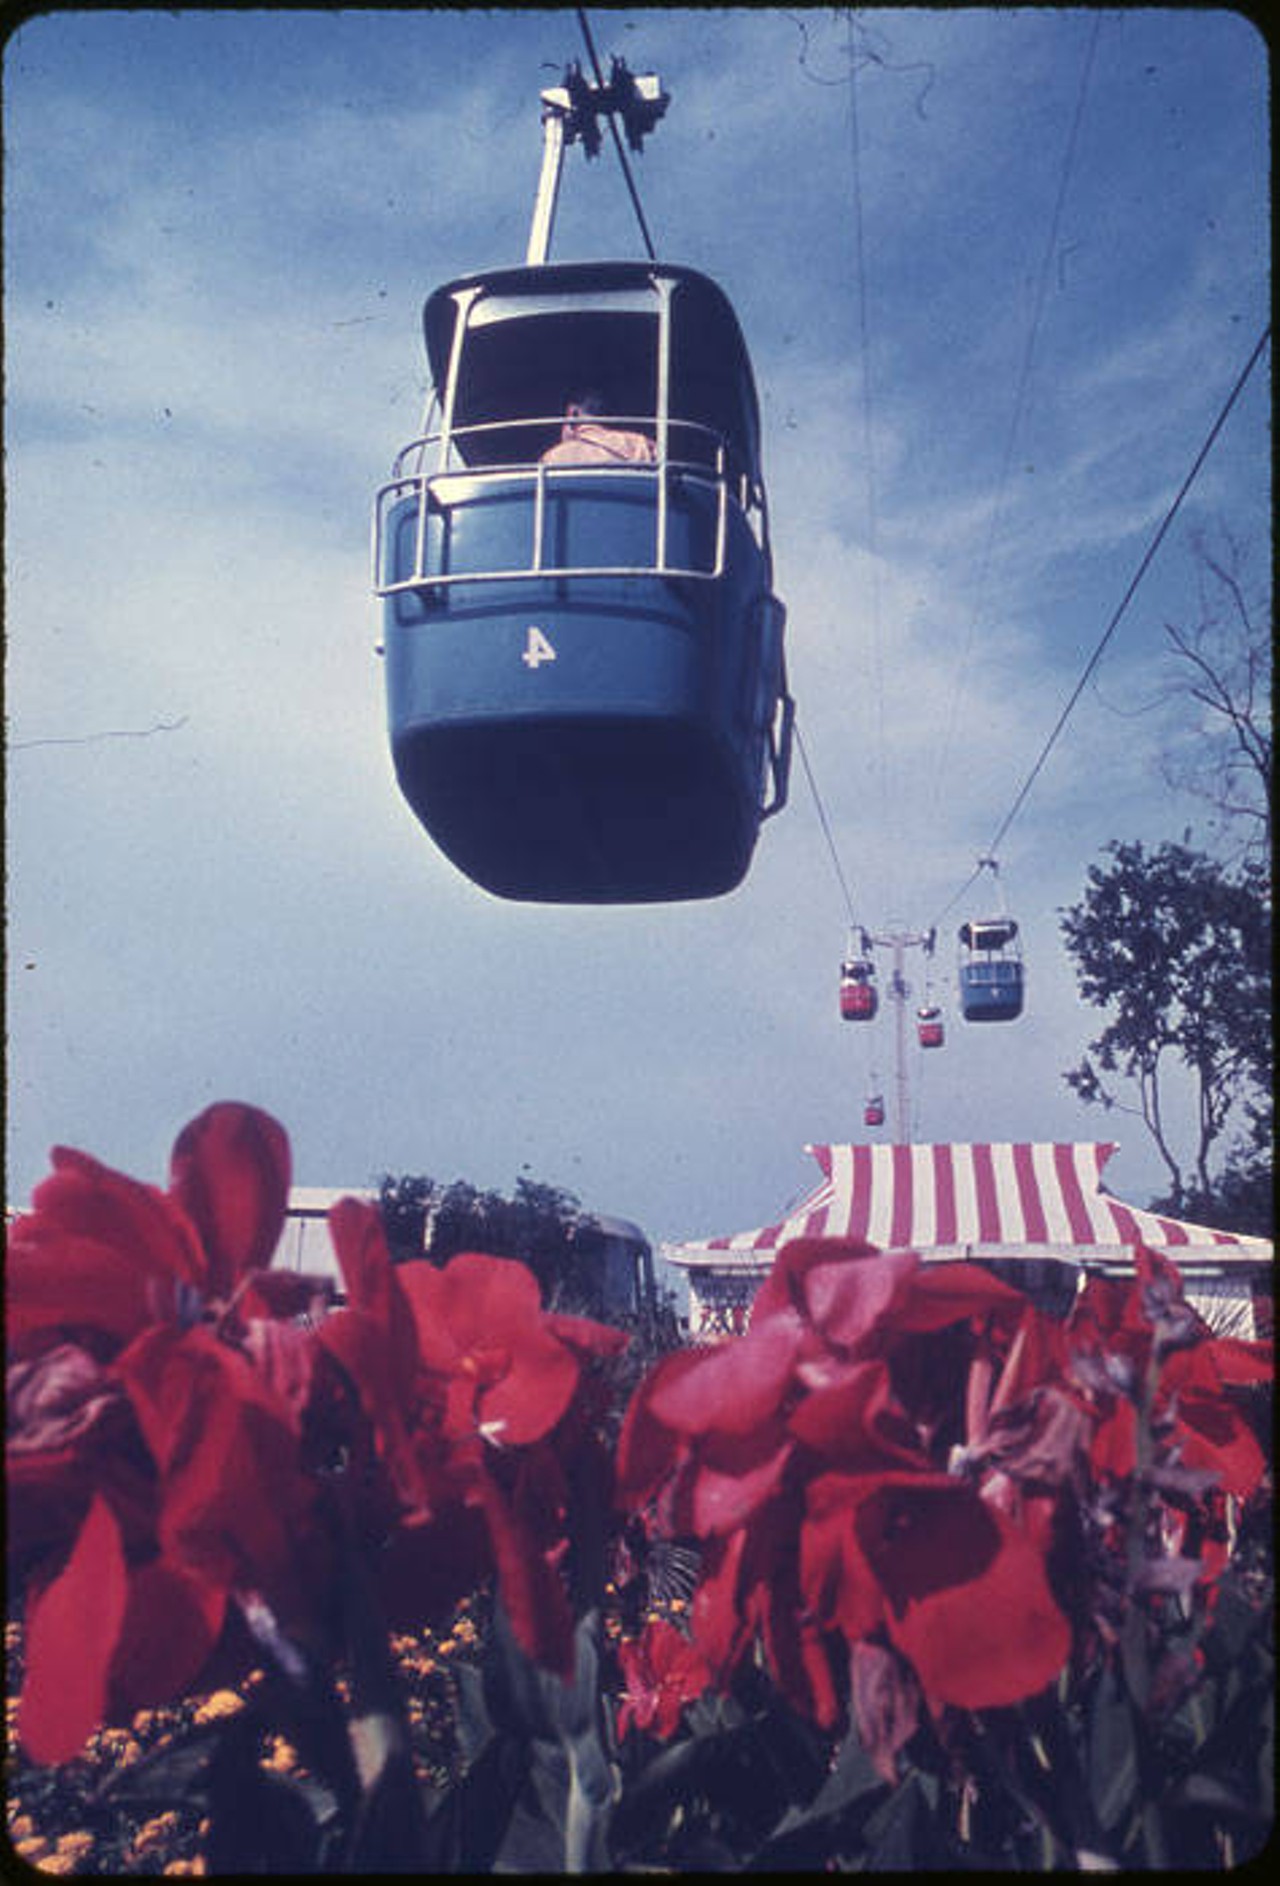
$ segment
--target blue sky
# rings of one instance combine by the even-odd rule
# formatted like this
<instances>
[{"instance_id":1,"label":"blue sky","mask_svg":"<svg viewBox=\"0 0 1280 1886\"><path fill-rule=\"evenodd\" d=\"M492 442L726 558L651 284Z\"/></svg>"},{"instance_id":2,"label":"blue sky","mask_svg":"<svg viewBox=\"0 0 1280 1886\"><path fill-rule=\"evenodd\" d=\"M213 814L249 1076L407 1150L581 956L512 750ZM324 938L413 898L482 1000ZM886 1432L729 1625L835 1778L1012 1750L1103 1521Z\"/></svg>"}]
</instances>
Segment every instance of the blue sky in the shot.
<instances>
[{"instance_id":1,"label":"blue sky","mask_svg":"<svg viewBox=\"0 0 1280 1886\"><path fill-rule=\"evenodd\" d=\"M867 1088L892 1080L891 1030L840 1024L835 992L848 915L802 768L741 889L706 903L603 909L506 904L469 884L437 853L397 794L388 755L367 542L371 495L423 414L422 300L452 275L522 260L541 153L537 92L584 50L574 10L230 11L47 12L9 37L4 56L7 584L8 1198L23 1199L60 1142L158 1179L178 1127L215 1097L256 1100L287 1125L300 1184L361 1186L386 1169L510 1188L522 1172L641 1222L654 1239L713 1235L770 1220L814 1178L805 1143L859 1138ZM733 299L754 358L790 672L803 737L860 923L921 929L947 910L932 992L949 1007L948 1047L909 1064L917 1139L1118 1138L1111 1187L1143 1204L1162 1178L1139 1122L1082 1108L1061 1081L1099 1021L1076 997L1056 919L1108 839L1204 834L1205 810L1163 783L1158 754L1179 723L1163 692L1162 623L1196 618L1195 530L1231 525L1262 583L1270 566L1269 354L1253 376L1099 669L1000 848L1002 883L1027 945L1028 1012L1011 1028L967 1029L953 1014L955 896L999 827L1270 313L1266 47L1247 17L1224 9L602 9L588 12L598 52L661 73L672 105L634 170L659 254L709 272ZM609 144L596 163L569 152L553 251L558 259L643 253Z\"/></svg>"}]
</instances>

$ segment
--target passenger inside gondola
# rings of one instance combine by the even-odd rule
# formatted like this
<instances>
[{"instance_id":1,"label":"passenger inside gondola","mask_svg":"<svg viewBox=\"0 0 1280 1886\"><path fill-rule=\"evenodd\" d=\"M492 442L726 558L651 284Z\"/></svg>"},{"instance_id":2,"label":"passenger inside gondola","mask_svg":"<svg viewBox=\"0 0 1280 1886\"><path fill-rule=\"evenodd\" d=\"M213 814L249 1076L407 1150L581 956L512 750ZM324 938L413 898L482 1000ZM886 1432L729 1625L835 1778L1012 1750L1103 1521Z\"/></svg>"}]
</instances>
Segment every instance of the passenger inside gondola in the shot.
<instances>
[{"instance_id":1,"label":"passenger inside gondola","mask_svg":"<svg viewBox=\"0 0 1280 1886\"><path fill-rule=\"evenodd\" d=\"M655 443L647 434L609 424L604 420L605 405L601 396L593 391L584 391L568 401L561 439L542 454L542 462L549 464L654 463L657 456Z\"/></svg>"}]
</instances>

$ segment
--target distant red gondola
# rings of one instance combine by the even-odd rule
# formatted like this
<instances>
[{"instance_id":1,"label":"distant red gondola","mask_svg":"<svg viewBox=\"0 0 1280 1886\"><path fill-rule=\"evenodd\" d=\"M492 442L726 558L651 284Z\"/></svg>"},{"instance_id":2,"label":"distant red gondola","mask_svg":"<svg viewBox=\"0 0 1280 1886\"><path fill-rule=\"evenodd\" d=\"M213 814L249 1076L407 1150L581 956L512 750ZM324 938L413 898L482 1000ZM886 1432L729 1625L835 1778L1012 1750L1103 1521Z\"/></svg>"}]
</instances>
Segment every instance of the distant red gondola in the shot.
<instances>
[{"instance_id":1,"label":"distant red gondola","mask_svg":"<svg viewBox=\"0 0 1280 1886\"><path fill-rule=\"evenodd\" d=\"M944 1045L945 1031L940 1009L936 1005L928 1004L917 1009L917 1036L921 1048L938 1048Z\"/></svg>"},{"instance_id":2,"label":"distant red gondola","mask_svg":"<svg viewBox=\"0 0 1280 1886\"><path fill-rule=\"evenodd\" d=\"M878 995L874 979L874 968L870 961L864 958L845 959L841 967L840 988L840 1012L842 1019L853 1021L868 1021L874 1018L878 1007Z\"/></svg>"}]
</instances>

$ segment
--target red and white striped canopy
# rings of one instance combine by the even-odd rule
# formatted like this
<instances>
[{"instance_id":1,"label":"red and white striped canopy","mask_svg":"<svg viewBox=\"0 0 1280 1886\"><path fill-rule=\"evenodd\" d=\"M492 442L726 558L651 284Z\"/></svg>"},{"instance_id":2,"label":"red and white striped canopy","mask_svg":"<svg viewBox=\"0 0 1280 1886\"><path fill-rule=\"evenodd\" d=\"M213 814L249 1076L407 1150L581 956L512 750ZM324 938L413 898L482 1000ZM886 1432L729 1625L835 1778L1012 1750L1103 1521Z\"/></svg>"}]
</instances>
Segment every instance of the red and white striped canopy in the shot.
<instances>
[{"instance_id":1,"label":"red and white striped canopy","mask_svg":"<svg viewBox=\"0 0 1280 1886\"><path fill-rule=\"evenodd\" d=\"M1187 1223L1121 1203L1100 1189L1101 1171L1116 1149L1115 1143L970 1143L809 1145L823 1172L823 1182L780 1222L746 1232L665 1247L665 1255L678 1264L760 1267L787 1241L800 1236L856 1237L882 1248L962 1251L975 1247L1041 1252L1115 1249L1132 1245L1222 1247L1215 1254L1270 1258L1267 1242Z\"/></svg>"}]
</instances>

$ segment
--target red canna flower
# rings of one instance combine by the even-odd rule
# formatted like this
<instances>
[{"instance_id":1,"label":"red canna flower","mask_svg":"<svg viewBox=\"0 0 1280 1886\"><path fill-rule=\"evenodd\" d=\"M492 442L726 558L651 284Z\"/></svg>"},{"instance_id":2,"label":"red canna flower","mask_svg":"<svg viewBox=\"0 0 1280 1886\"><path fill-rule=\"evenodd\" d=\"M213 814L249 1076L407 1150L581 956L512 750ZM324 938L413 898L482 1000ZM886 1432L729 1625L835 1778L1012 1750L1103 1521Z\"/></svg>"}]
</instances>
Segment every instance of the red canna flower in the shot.
<instances>
[{"instance_id":1,"label":"red canna flower","mask_svg":"<svg viewBox=\"0 0 1280 1886\"><path fill-rule=\"evenodd\" d=\"M266 1269L283 1229L289 1182L289 1148L283 1129L267 1113L239 1103L215 1103L183 1129L173 1147L168 1191L132 1179L71 1148L54 1148L52 1175L35 1188L31 1211L19 1217L8 1234L7 1341L11 1354L27 1355L70 1333L80 1335L94 1353L105 1357L158 1321L181 1324L231 1317L243 1328L254 1316L288 1315L307 1306L319 1281Z\"/></svg>"},{"instance_id":2,"label":"red canna flower","mask_svg":"<svg viewBox=\"0 0 1280 1886\"><path fill-rule=\"evenodd\" d=\"M951 1472L950 1444L933 1405L938 1378L963 1386L970 1364L984 1363L987 1384L1029 1309L1025 1298L975 1265L959 1263L926 1270L916 1252L883 1253L846 1241L813 1239L785 1246L758 1294L745 1335L711 1349L667 1358L643 1381L627 1412L618 1452L623 1496L636 1505L652 1500L669 1530L693 1534L705 1548L705 1566L693 1609L695 1639L719 1681L726 1678L757 1637L782 1689L795 1705L829 1727L837 1708L828 1647L887 1641L908 1662L929 1706L991 1707L1034 1695L1055 1677L1070 1649L1069 1627L1048 1585L1043 1515L1012 1500L988 1501L976 1480Z\"/></svg>"},{"instance_id":3,"label":"red canna flower","mask_svg":"<svg viewBox=\"0 0 1280 1886\"><path fill-rule=\"evenodd\" d=\"M1213 1471L1223 1491L1247 1498L1261 1483L1268 1463L1257 1438L1235 1395L1239 1389L1272 1381L1273 1344L1216 1337L1185 1299L1180 1274L1168 1258L1136 1246L1134 1281L1089 1278L1066 1325L1067 1369L1072 1385L1091 1399L1098 1421L1090 1452L1094 1471L1121 1480L1136 1467L1139 1405L1146 1404L1146 1417L1168 1431L1165 1450L1183 1466Z\"/></svg>"},{"instance_id":4,"label":"red canna flower","mask_svg":"<svg viewBox=\"0 0 1280 1886\"><path fill-rule=\"evenodd\" d=\"M288 1141L276 1121L252 1107L220 1102L189 1123L174 1145L168 1191L132 1180L82 1153L62 1147L9 1240L9 1518L19 1546L12 1562L27 1585L28 1658L19 1722L24 1745L37 1761L69 1759L100 1720L168 1700L191 1683L220 1640L232 1595L258 1593L290 1621L309 1611L305 1565L315 1493L299 1459L299 1432L310 1381L302 1333L273 1322L312 1301L317 1282L266 1270L283 1226L289 1171Z\"/></svg>"},{"instance_id":5,"label":"red canna flower","mask_svg":"<svg viewBox=\"0 0 1280 1886\"><path fill-rule=\"evenodd\" d=\"M318 1333L320 1344L348 1375L373 1430L378 1452L395 1492L396 1532L386 1566L388 1586L409 1589L408 1568L430 1557L436 1585L459 1595L494 1568L518 1641L533 1659L566 1675L572 1664L572 1617L558 1567L565 1551L568 1496L559 1448L574 1442L566 1427L588 1358L617 1353L628 1340L623 1332L581 1319L543 1312L537 1281L522 1263L479 1253L459 1253L440 1269L421 1259L393 1267L375 1207L345 1199L331 1212L331 1228L348 1291L348 1306L327 1318Z\"/></svg>"},{"instance_id":6,"label":"red canna flower","mask_svg":"<svg viewBox=\"0 0 1280 1886\"><path fill-rule=\"evenodd\" d=\"M618 1737L623 1739L632 1728L669 1740L678 1727L684 1706L704 1693L710 1681L710 1670L698 1647L664 1618L650 1621L639 1639L622 1641L618 1650L624 1684L617 1720Z\"/></svg>"},{"instance_id":7,"label":"red canna flower","mask_svg":"<svg viewBox=\"0 0 1280 1886\"><path fill-rule=\"evenodd\" d=\"M545 1438L566 1410L579 1382L580 1369L576 1353L558 1336L542 1309L541 1293L532 1272L515 1260L467 1251L454 1256L441 1270L423 1260L403 1266L401 1276L413 1316L421 1363L447 1381L446 1431L453 1439L476 1433L500 1446L527 1444Z\"/></svg>"}]
</instances>

